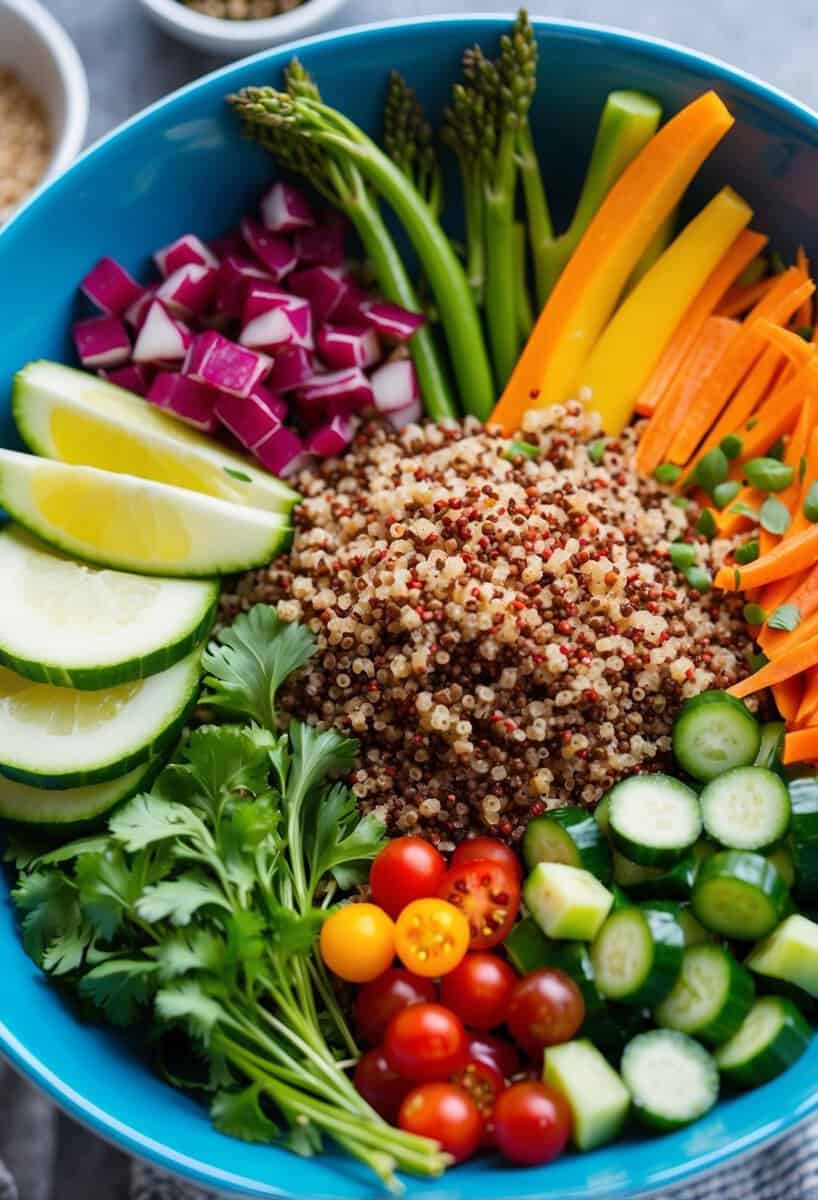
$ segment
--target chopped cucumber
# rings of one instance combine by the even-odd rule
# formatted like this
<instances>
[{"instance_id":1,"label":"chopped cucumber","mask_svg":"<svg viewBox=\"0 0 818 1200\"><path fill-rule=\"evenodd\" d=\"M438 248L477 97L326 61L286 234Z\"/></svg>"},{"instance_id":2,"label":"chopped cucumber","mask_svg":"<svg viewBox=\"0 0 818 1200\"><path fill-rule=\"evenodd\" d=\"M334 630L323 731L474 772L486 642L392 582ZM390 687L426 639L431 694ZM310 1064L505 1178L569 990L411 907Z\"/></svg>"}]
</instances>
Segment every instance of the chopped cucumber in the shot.
<instances>
[{"instance_id":1,"label":"chopped cucumber","mask_svg":"<svg viewBox=\"0 0 818 1200\"><path fill-rule=\"evenodd\" d=\"M712 691L703 693L685 702L673 727L673 751L679 765L694 778L706 783L730 768L750 765L756 760L761 740L761 732L758 723L742 702L724 692Z\"/></svg>"},{"instance_id":2,"label":"chopped cucumber","mask_svg":"<svg viewBox=\"0 0 818 1200\"><path fill-rule=\"evenodd\" d=\"M706 943L687 947L683 954L681 972L672 990L655 1012L658 1025L685 1033L712 1044L723 1042L735 1034L750 1010L754 999L754 984L749 972L723 947Z\"/></svg>"},{"instance_id":3,"label":"chopped cucumber","mask_svg":"<svg viewBox=\"0 0 818 1200\"><path fill-rule=\"evenodd\" d=\"M767 854L765 857L778 871L788 888L792 889L795 886L796 880L795 868L792 853L788 850L786 846L781 846L772 853Z\"/></svg>"},{"instance_id":4,"label":"chopped cucumber","mask_svg":"<svg viewBox=\"0 0 818 1200\"><path fill-rule=\"evenodd\" d=\"M622 1077L631 1095L635 1114L641 1122L651 1128L667 1131L682 1127L704 1116L717 1103L719 1088L719 1074L713 1057L697 1042L683 1033L672 1030L653 1030L636 1036L625 1049L622 1061Z\"/></svg>"},{"instance_id":5,"label":"chopped cucumber","mask_svg":"<svg viewBox=\"0 0 818 1200\"><path fill-rule=\"evenodd\" d=\"M576 807L563 807L549 812L529 822L522 843L522 852L529 872L541 862L557 862L586 869L607 884L610 880L612 873L610 851L598 824L587 810Z\"/></svg>"},{"instance_id":6,"label":"chopped cucumber","mask_svg":"<svg viewBox=\"0 0 818 1200\"><path fill-rule=\"evenodd\" d=\"M772 721L762 724L760 732L760 742L754 765L771 769L781 769L784 740L786 729L785 721Z\"/></svg>"},{"instance_id":7,"label":"chopped cucumber","mask_svg":"<svg viewBox=\"0 0 818 1200\"><path fill-rule=\"evenodd\" d=\"M3 601L0 607L0 663L28 679L57 686L81 689L101 689L144 678L168 669L202 642L212 626L220 594L217 581L190 581L143 576L87 566L53 551L17 527L10 526L0 532L0 577L3 581Z\"/></svg>"},{"instance_id":8,"label":"chopped cucumber","mask_svg":"<svg viewBox=\"0 0 818 1200\"><path fill-rule=\"evenodd\" d=\"M522 976L551 964L549 960L552 945L534 919L526 916L516 924L506 938L502 946L511 962Z\"/></svg>"},{"instance_id":9,"label":"chopped cucumber","mask_svg":"<svg viewBox=\"0 0 818 1200\"><path fill-rule=\"evenodd\" d=\"M560 863L539 863L526 880L523 893L526 906L535 920L549 937L587 941L593 940L612 906L613 898L611 892L588 871Z\"/></svg>"},{"instance_id":10,"label":"chopped cucumber","mask_svg":"<svg viewBox=\"0 0 818 1200\"><path fill-rule=\"evenodd\" d=\"M780 996L766 996L756 1001L738 1032L715 1052L715 1061L722 1075L733 1084L740 1087L754 1087L772 1080L794 1063L805 1051L811 1038L812 1029L792 1001Z\"/></svg>"},{"instance_id":11,"label":"chopped cucumber","mask_svg":"<svg viewBox=\"0 0 818 1200\"><path fill-rule=\"evenodd\" d=\"M613 863L613 876L615 883L629 891L643 884L649 884L666 874L665 869L658 867L647 867L634 863L614 850L612 855Z\"/></svg>"},{"instance_id":12,"label":"chopped cucumber","mask_svg":"<svg viewBox=\"0 0 818 1200\"><path fill-rule=\"evenodd\" d=\"M657 774L634 776L617 784L610 792L610 832L615 847L630 861L645 866L669 866L681 859L696 842L703 830L698 799L695 793L683 783L671 777Z\"/></svg>"},{"instance_id":13,"label":"chopped cucumber","mask_svg":"<svg viewBox=\"0 0 818 1200\"><path fill-rule=\"evenodd\" d=\"M777 929L755 947L746 961L746 965L757 974L768 976L796 985L813 997L818 997L818 925L801 914L793 914L786 918Z\"/></svg>"},{"instance_id":14,"label":"chopped cucumber","mask_svg":"<svg viewBox=\"0 0 818 1200\"><path fill-rule=\"evenodd\" d=\"M594 817L601 831L606 838L609 836L609 821L610 799L610 794L608 791L602 798L594 811Z\"/></svg>"},{"instance_id":15,"label":"chopped cucumber","mask_svg":"<svg viewBox=\"0 0 818 1200\"><path fill-rule=\"evenodd\" d=\"M674 986L681 967L684 942L684 935L677 919L677 905L657 903L649 905L635 906L611 913L591 947L591 958L599 992L607 998L638 1006L653 1007L662 1001Z\"/></svg>"},{"instance_id":16,"label":"chopped cucumber","mask_svg":"<svg viewBox=\"0 0 818 1200\"><path fill-rule=\"evenodd\" d=\"M791 809L789 793L786 785L779 775L767 768L750 766L731 769L707 784L700 796L702 818L706 832L723 846L738 850L767 850L776 845L786 834L790 823Z\"/></svg>"},{"instance_id":17,"label":"chopped cucumber","mask_svg":"<svg viewBox=\"0 0 818 1200\"><path fill-rule=\"evenodd\" d=\"M678 920L683 932L686 947L711 941L712 936L701 924L696 918L688 905L682 905L678 915Z\"/></svg>"},{"instance_id":18,"label":"chopped cucumber","mask_svg":"<svg viewBox=\"0 0 818 1200\"><path fill-rule=\"evenodd\" d=\"M0 820L40 827L60 828L93 820L130 797L148 789L154 776L161 764L161 759L154 759L133 769L122 777L105 782L58 791L34 787L0 776Z\"/></svg>"},{"instance_id":19,"label":"chopped cucumber","mask_svg":"<svg viewBox=\"0 0 818 1200\"><path fill-rule=\"evenodd\" d=\"M646 1009L607 1001L602 1012L591 1019L586 1018L581 1028L581 1036L590 1040L604 1055L607 1059L618 1067L625 1046L636 1034L645 1031L649 1026L649 1015Z\"/></svg>"},{"instance_id":20,"label":"chopped cucumber","mask_svg":"<svg viewBox=\"0 0 818 1200\"><path fill-rule=\"evenodd\" d=\"M751 852L730 850L717 853L703 862L698 871L692 894L692 906L695 915L707 929L727 937L742 940L755 940L771 932L785 915L791 904L788 888L776 868L762 856Z\"/></svg>"},{"instance_id":21,"label":"chopped cucumber","mask_svg":"<svg viewBox=\"0 0 818 1200\"><path fill-rule=\"evenodd\" d=\"M626 1119L630 1104L630 1096L621 1078L595 1046L586 1038L547 1048L545 1055L544 1081L565 1096L573 1116L573 1141L579 1150L591 1150L612 1140L618 1135Z\"/></svg>"},{"instance_id":22,"label":"chopped cucumber","mask_svg":"<svg viewBox=\"0 0 818 1200\"><path fill-rule=\"evenodd\" d=\"M671 867L665 870L658 868L638 868L638 864L629 864L625 871L626 875L630 867L631 883L625 883L632 900L664 899L683 900L689 899L698 866L697 861L692 852ZM628 862L618 855L618 864L620 873L624 870L622 864ZM636 873L637 869L643 873L640 878Z\"/></svg>"},{"instance_id":23,"label":"chopped cucumber","mask_svg":"<svg viewBox=\"0 0 818 1200\"><path fill-rule=\"evenodd\" d=\"M798 894L808 901L818 900L818 779L813 773L792 779L789 784L789 789L792 815L790 841L797 884Z\"/></svg>"}]
</instances>

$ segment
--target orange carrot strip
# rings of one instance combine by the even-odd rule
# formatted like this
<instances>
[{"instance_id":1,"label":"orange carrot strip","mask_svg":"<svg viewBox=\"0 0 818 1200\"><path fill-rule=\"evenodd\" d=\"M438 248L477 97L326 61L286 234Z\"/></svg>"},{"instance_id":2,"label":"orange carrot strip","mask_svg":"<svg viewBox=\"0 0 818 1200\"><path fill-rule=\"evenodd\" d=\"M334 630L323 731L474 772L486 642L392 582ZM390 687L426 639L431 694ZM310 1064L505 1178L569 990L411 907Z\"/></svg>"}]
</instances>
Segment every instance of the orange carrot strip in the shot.
<instances>
[{"instance_id":1,"label":"orange carrot strip","mask_svg":"<svg viewBox=\"0 0 818 1200\"><path fill-rule=\"evenodd\" d=\"M790 724L794 721L802 700L803 685L801 676L796 675L780 683L773 685L772 690L773 696L779 712L782 718Z\"/></svg>"},{"instance_id":2,"label":"orange carrot strip","mask_svg":"<svg viewBox=\"0 0 818 1200\"><path fill-rule=\"evenodd\" d=\"M737 317L749 311L770 289L775 284L776 276L771 275L753 284L747 285L734 285L724 296L717 308L717 315L731 317Z\"/></svg>"},{"instance_id":3,"label":"orange carrot strip","mask_svg":"<svg viewBox=\"0 0 818 1200\"><path fill-rule=\"evenodd\" d=\"M792 431L796 426L802 407L806 402L807 396L818 387L818 358L814 358L787 383L775 389L754 416L752 429L737 430L742 442L742 449L737 461L742 463L767 451L778 438Z\"/></svg>"},{"instance_id":4,"label":"orange carrot strip","mask_svg":"<svg viewBox=\"0 0 818 1200\"><path fill-rule=\"evenodd\" d=\"M794 319L796 325L805 327L813 325L813 305L811 300L807 300L797 312ZM803 245L799 245L796 255L796 264L808 278L811 274L810 263Z\"/></svg>"},{"instance_id":5,"label":"orange carrot strip","mask_svg":"<svg viewBox=\"0 0 818 1200\"><path fill-rule=\"evenodd\" d=\"M737 683L728 689L728 693L738 698L742 698L801 674L818 663L818 635L797 645L775 660L765 665L751 676Z\"/></svg>"},{"instance_id":6,"label":"orange carrot strip","mask_svg":"<svg viewBox=\"0 0 818 1200\"><path fill-rule=\"evenodd\" d=\"M816 724L815 717L818 710L818 668L813 668L805 673L805 679L802 697L795 716L786 718L788 722L802 727Z\"/></svg>"},{"instance_id":7,"label":"orange carrot strip","mask_svg":"<svg viewBox=\"0 0 818 1200\"><path fill-rule=\"evenodd\" d=\"M745 486L728 506L715 514L717 529L722 536L729 537L750 526L752 522L750 518L732 511L740 505L745 505L758 512L765 497L763 493L749 486Z\"/></svg>"},{"instance_id":8,"label":"orange carrot strip","mask_svg":"<svg viewBox=\"0 0 818 1200\"><path fill-rule=\"evenodd\" d=\"M757 318L755 324L756 330L764 336L767 341L776 346L785 354L791 363L797 367L803 366L815 352L814 347L797 333L776 324L765 318Z\"/></svg>"},{"instance_id":9,"label":"orange carrot strip","mask_svg":"<svg viewBox=\"0 0 818 1200\"><path fill-rule=\"evenodd\" d=\"M810 639L818 633L818 613L812 612L792 631L772 630L767 626L761 631L757 640L767 656L771 659L776 659L794 647Z\"/></svg>"},{"instance_id":10,"label":"orange carrot strip","mask_svg":"<svg viewBox=\"0 0 818 1200\"><path fill-rule=\"evenodd\" d=\"M818 405L805 402L798 428L803 424L809 434L806 449L803 479L798 486L797 498L792 505L793 517L790 526L784 535L785 542L811 525L804 511L804 502L811 486L818 478ZM781 580L765 589L764 606L769 613L788 599L797 605L803 619L818 608L818 575L813 583L811 566L795 576ZM796 467L799 477L801 460L799 453L798 461L792 460L792 465ZM786 495L796 486L795 482L782 496ZM801 592L802 585L806 590Z\"/></svg>"},{"instance_id":11,"label":"orange carrot strip","mask_svg":"<svg viewBox=\"0 0 818 1200\"><path fill-rule=\"evenodd\" d=\"M801 762L811 762L818 758L818 726L812 726L807 728L786 734L784 740L783 761L785 765Z\"/></svg>"},{"instance_id":12,"label":"orange carrot strip","mask_svg":"<svg viewBox=\"0 0 818 1200\"><path fill-rule=\"evenodd\" d=\"M813 564L818 556L818 524L775 546L768 554L752 563L740 567L731 565L720 568L716 576L716 586L728 591L742 590L763 585L789 576Z\"/></svg>"}]
</instances>

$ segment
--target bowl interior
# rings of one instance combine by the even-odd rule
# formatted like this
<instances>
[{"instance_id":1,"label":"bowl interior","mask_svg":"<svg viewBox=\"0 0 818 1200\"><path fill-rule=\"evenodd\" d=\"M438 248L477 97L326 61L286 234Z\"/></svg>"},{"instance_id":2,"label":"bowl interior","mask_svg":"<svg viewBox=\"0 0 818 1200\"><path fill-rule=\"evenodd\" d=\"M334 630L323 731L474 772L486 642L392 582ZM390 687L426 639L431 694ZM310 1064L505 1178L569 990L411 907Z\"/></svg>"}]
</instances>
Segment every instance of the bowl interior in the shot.
<instances>
[{"instance_id":1,"label":"bowl interior","mask_svg":"<svg viewBox=\"0 0 818 1200\"><path fill-rule=\"evenodd\" d=\"M0 290L0 444L16 445L7 402L14 370L33 357L72 358L68 335L78 280L98 256L111 253L138 274L146 265L151 251L190 229L208 237L228 229L254 201L274 171L264 152L242 141L223 103L224 94L245 84L277 79L292 50L272 51L207 78L149 110L92 151L41 195L0 234L2 278L14 282ZM695 189L701 197L730 182L757 210L756 224L788 255L799 241L818 255L818 120L806 109L721 65L669 46L610 31L538 21L541 57L540 84L533 117L554 213L563 215L581 177L597 114L609 89L632 86L654 92L671 112L706 88L715 86L736 116L736 127L708 163ZM257 1196L366 1197L374 1194L369 1179L332 1154L309 1162L269 1148L232 1141L213 1131L199 1106L151 1075L126 1038L78 1022L30 963L19 946L5 884L0 879L0 1049L75 1115L132 1150L226 1192ZM666 1186L790 1126L818 1103L816 1043L796 1066L776 1082L745 1096L726 1100L692 1129L655 1140L635 1139L581 1157L570 1155L541 1170L512 1171L489 1159L458 1169L437 1183L408 1182L412 1196L502 1200L506 1197L607 1198ZM319 80L326 97L376 134L387 71L401 69L437 117L444 103L464 45L479 39L490 50L511 18L439 18L375 27L309 40L298 52Z\"/></svg>"}]
</instances>

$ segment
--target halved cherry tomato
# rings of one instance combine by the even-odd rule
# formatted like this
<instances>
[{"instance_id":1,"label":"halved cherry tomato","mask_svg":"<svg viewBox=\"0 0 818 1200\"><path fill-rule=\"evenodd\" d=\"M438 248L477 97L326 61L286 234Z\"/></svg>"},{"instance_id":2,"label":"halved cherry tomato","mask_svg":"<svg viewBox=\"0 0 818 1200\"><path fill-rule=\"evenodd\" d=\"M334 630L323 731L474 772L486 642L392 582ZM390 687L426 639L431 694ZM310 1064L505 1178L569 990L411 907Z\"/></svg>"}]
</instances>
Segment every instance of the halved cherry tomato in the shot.
<instances>
[{"instance_id":1,"label":"halved cherry tomato","mask_svg":"<svg viewBox=\"0 0 818 1200\"><path fill-rule=\"evenodd\" d=\"M384 1036L383 1050L390 1067L404 1078L415 1083L445 1081L465 1066L467 1059L467 1037L461 1021L454 1013L438 1004L420 1003L404 1008L393 1017Z\"/></svg>"},{"instance_id":2,"label":"halved cherry tomato","mask_svg":"<svg viewBox=\"0 0 818 1200\"><path fill-rule=\"evenodd\" d=\"M546 1164L562 1152L572 1132L572 1116L567 1101L559 1092L539 1082L522 1082L513 1085L500 1094L495 1105L493 1123L496 1143L504 1155L512 1162L524 1165Z\"/></svg>"},{"instance_id":3,"label":"halved cherry tomato","mask_svg":"<svg viewBox=\"0 0 818 1200\"><path fill-rule=\"evenodd\" d=\"M412 1088L413 1084L397 1074L388 1064L381 1048L369 1051L361 1057L356 1067L353 1082L358 1092L378 1114L391 1124L396 1124L401 1104Z\"/></svg>"},{"instance_id":4,"label":"halved cherry tomato","mask_svg":"<svg viewBox=\"0 0 818 1200\"><path fill-rule=\"evenodd\" d=\"M401 1105L398 1121L400 1128L408 1132L432 1138L439 1142L443 1150L451 1155L456 1162L462 1162L473 1154L480 1143L482 1124L477 1108L468 1093L458 1086L444 1083L431 1083L417 1088L410 1092Z\"/></svg>"},{"instance_id":5,"label":"halved cherry tomato","mask_svg":"<svg viewBox=\"0 0 818 1200\"><path fill-rule=\"evenodd\" d=\"M496 838L480 836L468 839L457 846L450 860L450 869L475 861L490 861L506 867L518 881L522 878L522 865L516 852L503 842Z\"/></svg>"},{"instance_id":6,"label":"halved cherry tomato","mask_svg":"<svg viewBox=\"0 0 818 1200\"><path fill-rule=\"evenodd\" d=\"M574 980L557 968L542 968L517 981L510 998L507 1013L507 1025L516 1042L533 1057L539 1056L546 1047L562 1043L572 1039L584 1021L585 1007L583 996Z\"/></svg>"},{"instance_id":7,"label":"halved cherry tomato","mask_svg":"<svg viewBox=\"0 0 818 1200\"><path fill-rule=\"evenodd\" d=\"M519 910L520 898L519 881L507 867L488 860L475 860L449 870L439 890L439 896L459 909L467 917L470 933L470 950L485 950L500 944L511 930Z\"/></svg>"},{"instance_id":8,"label":"halved cherry tomato","mask_svg":"<svg viewBox=\"0 0 818 1200\"><path fill-rule=\"evenodd\" d=\"M483 1133L480 1144L487 1146L493 1145L493 1116L496 1099L506 1086L503 1076L495 1066L484 1060L471 1059L461 1071L452 1076L451 1082L461 1087L470 1095L478 1110L483 1124Z\"/></svg>"},{"instance_id":9,"label":"halved cherry tomato","mask_svg":"<svg viewBox=\"0 0 818 1200\"><path fill-rule=\"evenodd\" d=\"M366 983L381 974L392 964L395 953L395 926L387 914L378 906L366 903L351 903L338 909L329 916L321 928L320 949L323 960L329 969L341 979L355 983Z\"/></svg>"},{"instance_id":10,"label":"halved cherry tomato","mask_svg":"<svg viewBox=\"0 0 818 1200\"><path fill-rule=\"evenodd\" d=\"M456 967L466 953L469 943L469 926L466 918L458 908L439 898L427 898L411 902L400 914L396 924L396 951L403 964L416 974L430 978L443 976Z\"/></svg>"},{"instance_id":11,"label":"halved cherry tomato","mask_svg":"<svg viewBox=\"0 0 818 1200\"><path fill-rule=\"evenodd\" d=\"M411 901L436 895L446 871L446 862L438 850L424 839L414 836L405 836L391 841L377 856L371 866L369 881L373 901L395 919Z\"/></svg>"},{"instance_id":12,"label":"halved cherry tomato","mask_svg":"<svg viewBox=\"0 0 818 1200\"><path fill-rule=\"evenodd\" d=\"M468 1034L468 1057L485 1061L496 1068L507 1081L520 1071L520 1057L515 1047L509 1042L487 1033L482 1032Z\"/></svg>"},{"instance_id":13,"label":"halved cherry tomato","mask_svg":"<svg viewBox=\"0 0 818 1200\"><path fill-rule=\"evenodd\" d=\"M390 1020L397 1012L411 1004L422 1002L434 1002L437 998L437 989L431 980L414 974L406 969L392 967L365 985L358 994L355 1005L355 1021L362 1038L370 1045L379 1045Z\"/></svg>"},{"instance_id":14,"label":"halved cherry tomato","mask_svg":"<svg viewBox=\"0 0 818 1200\"><path fill-rule=\"evenodd\" d=\"M466 955L457 967L443 978L441 985L441 1001L459 1016L467 1026L486 1030L496 1027L505 1021L510 997L519 976L508 963L497 955L486 952L473 952Z\"/></svg>"}]
</instances>

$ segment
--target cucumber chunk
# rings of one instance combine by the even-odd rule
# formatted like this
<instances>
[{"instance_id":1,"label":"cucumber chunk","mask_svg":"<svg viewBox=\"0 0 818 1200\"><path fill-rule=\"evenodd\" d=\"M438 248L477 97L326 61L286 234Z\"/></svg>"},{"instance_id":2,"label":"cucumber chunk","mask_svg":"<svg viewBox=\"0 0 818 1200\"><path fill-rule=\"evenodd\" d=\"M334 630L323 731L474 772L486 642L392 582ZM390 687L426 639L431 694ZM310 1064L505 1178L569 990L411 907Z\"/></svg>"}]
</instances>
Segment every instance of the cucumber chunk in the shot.
<instances>
[{"instance_id":1,"label":"cucumber chunk","mask_svg":"<svg viewBox=\"0 0 818 1200\"><path fill-rule=\"evenodd\" d=\"M673 751L679 765L693 778L706 783L731 768L750 765L756 760L761 740L761 731L758 723L742 702L724 692L709 691L692 698L683 705L673 727Z\"/></svg>"},{"instance_id":2,"label":"cucumber chunk","mask_svg":"<svg viewBox=\"0 0 818 1200\"><path fill-rule=\"evenodd\" d=\"M579 1150L591 1150L614 1139L622 1129L630 1107L630 1096L620 1076L591 1042L586 1038L547 1048L545 1055L544 1081L565 1096L571 1110L573 1119L573 1142Z\"/></svg>"},{"instance_id":3,"label":"cucumber chunk","mask_svg":"<svg viewBox=\"0 0 818 1200\"><path fill-rule=\"evenodd\" d=\"M754 765L767 768L773 770L781 768L786 724L782 721L772 721L762 724L760 732L760 742Z\"/></svg>"},{"instance_id":4,"label":"cucumber chunk","mask_svg":"<svg viewBox=\"0 0 818 1200\"><path fill-rule=\"evenodd\" d=\"M606 838L609 836L609 821L610 799L610 791L602 797L594 811L594 817L601 831Z\"/></svg>"},{"instance_id":5,"label":"cucumber chunk","mask_svg":"<svg viewBox=\"0 0 818 1200\"><path fill-rule=\"evenodd\" d=\"M790 780L789 788L792 815L790 841L796 878L798 895L807 900L818 900L818 778L813 773Z\"/></svg>"},{"instance_id":6,"label":"cucumber chunk","mask_svg":"<svg viewBox=\"0 0 818 1200\"><path fill-rule=\"evenodd\" d=\"M688 905L682 905L678 915L678 920L683 932L686 947L703 943L709 942L713 936L701 924L696 918Z\"/></svg>"},{"instance_id":7,"label":"cucumber chunk","mask_svg":"<svg viewBox=\"0 0 818 1200\"><path fill-rule=\"evenodd\" d=\"M523 894L526 906L535 920L549 937L585 941L593 940L612 906L613 898L612 893L588 871L560 863L539 863L525 881Z\"/></svg>"},{"instance_id":8,"label":"cucumber chunk","mask_svg":"<svg viewBox=\"0 0 818 1200\"><path fill-rule=\"evenodd\" d=\"M782 1073L804 1053L811 1039L811 1028L792 1000L777 996L766 996L756 1001L739 1030L715 1052L715 1060L719 1070L729 1082L739 1087L748 1088L768 1082Z\"/></svg>"},{"instance_id":9,"label":"cucumber chunk","mask_svg":"<svg viewBox=\"0 0 818 1200\"><path fill-rule=\"evenodd\" d=\"M610 833L615 848L633 863L649 867L670 866L679 861L693 846L703 830L697 795L684 784L671 777L658 774L635 776L618 783L610 792Z\"/></svg>"},{"instance_id":10,"label":"cucumber chunk","mask_svg":"<svg viewBox=\"0 0 818 1200\"><path fill-rule=\"evenodd\" d=\"M778 979L797 986L813 997L818 997L818 924L799 914L793 914L785 919L768 937L754 948L746 960L746 965L758 974Z\"/></svg>"},{"instance_id":11,"label":"cucumber chunk","mask_svg":"<svg viewBox=\"0 0 818 1200\"><path fill-rule=\"evenodd\" d=\"M689 899L697 871L698 863L692 851L680 861L667 869L641 867L637 864L631 864L617 854L615 861L615 868L633 900L665 899L682 900Z\"/></svg>"},{"instance_id":12,"label":"cucumber chunk","mask_svg":"<svg viewBox=\"0 0 818 1200\"><path fill-rule=\"evenodd\" d=\"M615 850L612 852L613 866L613 876L615 883L629 892L643 884L649 884L659 879L666 874L665 869L658 867L647 867L632 862Z\"/></svg>"},{"instance_id":13,"label":"cucumber chunk","mask_svg":"<svg viewBox=\"0 0 818 1200\"><path fill-rule=\"evenodd\" d=\"M699 869L693 889L692 904L694 914L705 927L718 934L740 940L755 940L771 932L791 907L789 891L777 869L761 855L746 851L720 851L703 862Z\"/></svg>"},{"instance_id":14,"label":"cucumber chunk","mask_svg":"<svg viewBox=\"0 0 818 1200\"><path fill-rule=\"evenodd\" d=\"M152 779L161 764L162 759L156 759L135 768L120 778L101 783L58 791L34 787L0 776L0 820L39 827L60 828L93 820L125 800L149 788Z\"/></svg>"},{"instance_id":15,"label":"cucumber chunk","mask_svg":"<svg viewBox=\"0 0 818 1200\"><path fill-rule=\"evenodd\" d=\"M750 1010L754 999L754 984L749 972L723 947L705 943L687 947L683 954L681 972L672 990L655 1011L657 1023L661 1026L679 1031L713 1044L725 1041L736 1033Z\"/></svg>"},{"instance_id":16,"label":"cucumber chunk","mask_svg":"<svg viewBox=\"0 0 818 1200\"><path fill-rule=\"evenodd\" d=\"M685 1126L705 1115L717 1103L719 1088L719 1073L713 1057L697 1042L683 1033L672 1030L653 1030L636 1036L625 1049L621 1067L623 1080L631 1095L635 1116L649 1128L668 1131Z\"/></svg>"},{"instance_id":17,"label":"cucumber chunk","mask_svg":"<svg viewBox=\"0 0 818 1200\"><path fill-rule=\"evenodd\" d=\"M610 882L612 872L610 851L598 824L587 810L576 807L565 807L552 810L530 821L523 838L522 849L527 868L530 872L541 862L557 862L587 870L606 883Z\"/></svg>"},{"instance_id":18,"label":"cucumber chunk","mask_svg":"<svg viewBox=\"0 0 818 1200\"><path fill-rule=\"evenodd\" d=\"M751 766L731 769L707 784L699 797L704 826L708 835L724 846L732 849L762 851L772 848L786 835L790 823L791 809L789 793L786 785L779 775L766 768Z\"/></svg>"},{"instance_id":19,"label":"cucumber chunk","mask_svg":"<svg viewBox=\"0 0 818 1200\"><path fill-rule=\"evenodd\" d=\"M591 947L591 958L599 992L607 998L642 1007L653 1007L661 1002L673 988L681 968L684 942L684 935L677 919L678 909L676 905L657 902L651 905L635 906L611 913Z\"/></svg>"},{"instance_id":20,"label":"cucumber chunk","mask_svg":"<svg viewBox=\"0 0 818 1200\"><path fill-rule=\"evenodd\" d=\"M765 855L767 859L778 871L788 888L792 889L796 883L796 878L795 867L792 853L788 850L786 846L781 846L773 852Z\"/></svg>"}]
</instances>

